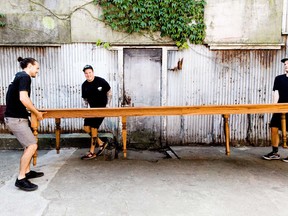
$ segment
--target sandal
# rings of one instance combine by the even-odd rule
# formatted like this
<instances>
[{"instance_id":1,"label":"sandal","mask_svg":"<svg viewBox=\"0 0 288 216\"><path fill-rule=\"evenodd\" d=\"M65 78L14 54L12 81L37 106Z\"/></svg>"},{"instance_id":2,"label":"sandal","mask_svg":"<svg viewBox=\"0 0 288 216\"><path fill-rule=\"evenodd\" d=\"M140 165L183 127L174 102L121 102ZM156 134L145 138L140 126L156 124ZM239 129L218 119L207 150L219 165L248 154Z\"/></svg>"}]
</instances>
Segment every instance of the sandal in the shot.
<instances>
[{"instance_id":1,"label":"sandal","mask_svg":"<svg viewBox=\"0 0 288 216\"><path fill-rule=\"evenodd\" d=\"M89 160L95 158L96 158L97 155L95 153L89 152L88 153L80 158L83 160Z\"/></svg>"},{"instance_id":2,"label":"sandal","mask_svg":"<svg viewBox=\"0 0 288 216\"><path fill-rule=\"evenodd\" d=\"M106 143L103 143L100 147L99 145L99 149L97 153L95 154L98 156L99 156L103 153L106 148L108 144L109 143L104 142Z\"/></svg>"}]
</instances>

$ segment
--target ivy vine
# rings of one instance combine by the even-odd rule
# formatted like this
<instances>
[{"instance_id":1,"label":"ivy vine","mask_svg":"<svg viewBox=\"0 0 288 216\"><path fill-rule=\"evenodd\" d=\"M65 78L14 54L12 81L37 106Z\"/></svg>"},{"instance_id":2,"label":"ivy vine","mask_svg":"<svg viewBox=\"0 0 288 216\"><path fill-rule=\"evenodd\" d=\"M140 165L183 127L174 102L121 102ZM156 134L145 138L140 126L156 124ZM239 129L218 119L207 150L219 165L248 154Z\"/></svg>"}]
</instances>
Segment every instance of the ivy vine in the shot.
<instances>
[{"instance_id":1,"label":"ivy vine","mask_svg":"<svg viewBox=\"0 0 288 216\"><path fill-rule=\"evenodd\" d=\"M107 42L102 42L99 38L96 42L96 46L102 46L106 49L109 49L110 48L110 44Z\"/></svg>"},{"instance_id":2,"label":"ivy vine","mask_svg":"<svg viewBox=\"0 0 288 216\"><path fill-rule=\"evenodd\" d=\"M101 19L114 30L129 33L137 32L140 33L152 33L158 31L161 33L161 37L170 37L176 44L180 48L184 48L188 47L188 40L193 44L202 44L205 37L204 8L206 3L205 0L94 0L94 3L100 5L103 10L103 13Z\"/></svg>"},{"instance_id":3,"label":"ivy vine","mask_svg":"<svg viewBox=\"0 0 288 216\"><path fill-rule=\"evenodd\" d=\"M3 27L7 24L3 21L2 20L1 18L5 18L5 15L0 13L0 27Z\"/></svg>"}]
</instances>

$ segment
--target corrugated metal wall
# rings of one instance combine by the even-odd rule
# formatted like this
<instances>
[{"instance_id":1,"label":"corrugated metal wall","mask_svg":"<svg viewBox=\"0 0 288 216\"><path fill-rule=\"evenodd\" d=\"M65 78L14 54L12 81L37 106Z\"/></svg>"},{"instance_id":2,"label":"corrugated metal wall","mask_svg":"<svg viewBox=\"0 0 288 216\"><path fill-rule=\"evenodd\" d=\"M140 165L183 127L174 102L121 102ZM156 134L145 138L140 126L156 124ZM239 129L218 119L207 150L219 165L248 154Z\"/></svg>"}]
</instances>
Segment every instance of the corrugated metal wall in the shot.
<instances>
[{"instance_id":1,"label":"corrugated metal wall","mask_svg":"<svg viewBox=\"0 0 288 216\"><path fill-rule=\"evenodd\" d=\"M285 55L284 47L283 50L250 50L210 51L206 46L191 46L190 49L183 52L173 51L169 51L168 62L168 68L173 68L179 59L183 58L183 69L179 71L168 71L168 93L167 97L168 105L198 105L221 104L247 104L270 103L272 100L272 89L275 76L285 72L283 65L280 61ZM193 143L224 143L223 125L222 116L181 116L179 117L169 117L167 125L167 139L170 144ZM270 138L269 125L271 114L233 115L230 119L231 138L232 142L239 143L244 142L253 145L258 145L267 144Z\"/></svg>"},{"instance_id":2,"label":"corrugated metal wall","mask_svg":"<svg viewBox=\"0 0 288 216\"><path fill-rule=\"evenodd\" d=\"M86 64L90 64L94 67L95 75L105 78L110 84L113 92L113 97L112 106L118 106L118 97L117 52L108 50L91 44L69 44L56 47L0 47L0 62L1 82L0 103L5 105L5 97L8 85L12 80L16 72L21 70L17 61L18 56L27 57L33 57L39 61L40 65L40 71L37 77L32 80L32 85L31 98L37 108L69 108L73 107L77 108L82 106L81 91L81 86L85 79L82 69ZM61 126L63 133L68 132L78 132L82 130L83 124L83 119L62 119ZM54 132L54 120L50 119L45 119L41 124L38 132ZM106 118L104 123L102 129L113 130L117 129L117 119L113 118ZM3 132L3 124L1 127Z\"/></svg>"},{"instance_id":3,"label":"corrugated metal wall","mask_svg":"<svg viewBox=\"0 0 288 216\"><path fill-rule=\"evenodd\" d=\"M187 51L168 51L168 69L175 68L179 59L183 58L183 69L176 71L168 70L167 79L167 95L161 95L167 98L167 106L186 105L235 104L270 103L272 98L272 87L275 76L284 72L280 59L285 56L285 50L259 50L211 51L208 47L192 45ZM92 64L95 69L95 74L105 78L111 85L113 92L112 107L118 107L122 92L118 92L121 87L123 79L117 65L123 64L118 61L117 51L108 50L91 44L81 43L77 44L62 45L58 47L0 47L0 70L1 74L0 89L0 104L5 104L5 96L7 88L15 73L20 70L17 60L18 56L26 57L31 56L36 58L40 63L40 74L32 83L32 100L38 108L58 108L81 107L81 85L85 78L81 68L86 64ZM177 116L175 117L167 117L167 126L166 131L168 144L209 143L224 143L223 125L222 116ZM230 119L232 142L239 143L244 142L253 145L260 145L270 140L269 126L270 114L260 115L233 115ZM77 132L82 131L83 119L63 119L61 125L64 132ZM103 128L114 131L118 131L118 118L106 118ZM44 120L39 132L54 132L54 120ZM4 126L1 125L0 132L4 132Z\"/></svg>"}]
</instances>

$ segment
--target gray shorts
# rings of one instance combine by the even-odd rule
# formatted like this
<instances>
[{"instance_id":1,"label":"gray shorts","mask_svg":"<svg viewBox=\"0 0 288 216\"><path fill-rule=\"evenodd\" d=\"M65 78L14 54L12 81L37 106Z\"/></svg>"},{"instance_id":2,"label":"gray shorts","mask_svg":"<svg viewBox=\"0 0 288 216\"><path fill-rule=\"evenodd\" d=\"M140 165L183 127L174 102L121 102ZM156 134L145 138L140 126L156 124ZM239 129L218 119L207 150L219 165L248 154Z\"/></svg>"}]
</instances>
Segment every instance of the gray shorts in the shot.
<instances>
[{"instance_id":1,"label":"gray shorts","mask_svg":"<svg viewBox=\"0 0 288 216\"><path fill-rule=\"evenodd\" d=\"M37 144L37 142L36 138L32 132L31 128L29 127L29 123L28 119L20 118L18 118L4 117L5 123L9 131L13 133L22 146L25 148L32 144Z\"/></svg>"}]
</instances>

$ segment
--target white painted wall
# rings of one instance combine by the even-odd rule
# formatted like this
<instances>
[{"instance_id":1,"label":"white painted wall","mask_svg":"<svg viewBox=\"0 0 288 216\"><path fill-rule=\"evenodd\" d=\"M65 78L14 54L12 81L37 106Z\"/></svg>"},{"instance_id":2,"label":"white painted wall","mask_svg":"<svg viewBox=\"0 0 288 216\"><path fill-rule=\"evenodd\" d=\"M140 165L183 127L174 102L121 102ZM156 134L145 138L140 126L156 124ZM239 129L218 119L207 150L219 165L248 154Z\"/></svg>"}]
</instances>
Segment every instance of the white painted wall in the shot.
<instances>
[{"instance_id":1,"label":"white painted wall","mask_svg":"<svg viewBox=\"0 0 288 216\"><path fill-rule=\"evenodd\" d=\"M270 45L276 45L283 44L281 33L282 22L283 4L283 0L239 0L206 0L207 4L205 8L205 22L207 27L206 32L206 37L205 42L211 45L218 44L216 45L230 44L231 46L238 47L235 45L257 45L261 46Z\"/></svg>"}]
</instances>

